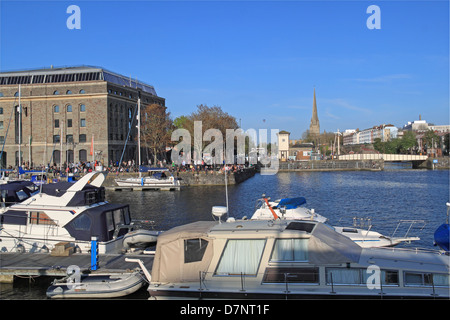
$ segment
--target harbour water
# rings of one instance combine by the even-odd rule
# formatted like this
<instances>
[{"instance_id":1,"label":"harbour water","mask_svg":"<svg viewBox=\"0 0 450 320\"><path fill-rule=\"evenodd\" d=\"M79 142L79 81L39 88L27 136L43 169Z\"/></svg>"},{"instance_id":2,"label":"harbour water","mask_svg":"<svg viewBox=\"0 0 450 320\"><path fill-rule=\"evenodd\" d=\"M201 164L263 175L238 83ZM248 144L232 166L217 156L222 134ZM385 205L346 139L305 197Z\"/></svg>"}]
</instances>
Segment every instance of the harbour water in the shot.
<instances>
[{"instance_id":1,"label":"harbour water","mask_svg":"<svg viewBox=\"0 0 450 320\"><path fill-rule=\"evenodd\" d=\"M273 199L302 196L306 198L308 208L314 208L317 213L328 218L331 225L352 225L355 217L360 221L370 218L373 230L389 236L393 233L399 220L425 220L425 227L420 223L410 230L410 236L418 236L422 239L406 246L436 249L433 245L433 234L437 227L446 221L446 204L449 200L449 170L424 170L410 169L406 167L393 166L379 172L359 171L325 172L281 172L276 175L263 176L258 174L240 184L227 186L228 196L229 216L237 218L250 217L254 211L256 202L264 193ZM128 203L134 219L153 220L157 230L166 230L172 227L196 221L214 219L211 213L211 208L216 205L226 206L226 197L225 186L186 187L181 191L156 191L136 192L124 191L120 192L108 191L106 196L109 201L115 203ZM45 295L46 283L39 283L44 280L35 279L18 281L13 285L1 285L0 299L46 299ZM410 225L405 224L397 230L396 236L404 235ZM144 291L128 298L145 299L149 296Z\"/></svg>"}]
</instances>

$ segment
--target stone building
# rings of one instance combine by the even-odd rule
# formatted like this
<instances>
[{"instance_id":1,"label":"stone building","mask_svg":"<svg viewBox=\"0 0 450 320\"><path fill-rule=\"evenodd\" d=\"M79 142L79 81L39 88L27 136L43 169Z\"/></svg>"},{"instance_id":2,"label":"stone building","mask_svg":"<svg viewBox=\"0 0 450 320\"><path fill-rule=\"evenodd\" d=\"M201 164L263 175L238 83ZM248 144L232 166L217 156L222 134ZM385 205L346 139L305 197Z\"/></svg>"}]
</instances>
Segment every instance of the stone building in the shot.
<instances>
[{"instance_id":1,"label":"stone building","mask_svg":"<svg viewBox=\"0 0 450 320\"><path fill-rule=\"evenodd\" d=\"M83 66L77 67L54 68L0 73L0 144L3 149L1 163L2 167L16 166L19 162L19 150L20 150L22 163L29 163L35 166L43 164L82 162L96 160L106 165L112 161L116 162L120 160L123 152L123 160L136 159L137 143L136 115L138 95L141 99L141 109L150 104L165 105L165 99L158 96L153 86L107 70L100 67Z\"/></svg>"}]
</instances>

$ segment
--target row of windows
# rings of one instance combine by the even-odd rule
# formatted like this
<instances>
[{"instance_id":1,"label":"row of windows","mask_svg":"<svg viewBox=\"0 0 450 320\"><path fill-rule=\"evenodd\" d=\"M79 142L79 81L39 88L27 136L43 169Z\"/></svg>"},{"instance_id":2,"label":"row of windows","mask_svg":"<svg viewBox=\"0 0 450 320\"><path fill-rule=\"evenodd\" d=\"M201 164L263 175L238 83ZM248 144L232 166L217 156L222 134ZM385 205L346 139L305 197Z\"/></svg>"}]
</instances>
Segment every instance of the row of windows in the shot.
<instances>
[{"instance_id":1,"label":"row of windows","mask_svg":"<svg viewBox=\"0 0 450 320\"><path fill-rule=\"evenodd\" d=\"M84 73L62 74L41 74L21 76L12 76L0 77L0 85L26 84L44 83L67 82L83 81L102 80L102 72L86 72Z\"/></svg>"},{"instance_id":2,"label":"row of windows","mask_svg":"<svg viewBox=\"0 0 450 320\"><path fill-rule=\"evenodd\" d=\"M83 89L82 89L78 91L78 93L83 94L84 94L87 92ZM58 95L60 94L59 90L55 90L53 93L53 95ZM66 94L72 94L74 93L70 90L68 90L67 89ZM19 96L19 92L17 92L19 91L15 92L14 96L17 97ZM4 97L4 96L3 92L0 92L0 97Z\"/></svg>"},{"instance_id":3,"label":"row of windows","mask_svg":"<svg viewBox=\"0 0 450 320\"><path fill-rule=\"evenodd\" d=\"M279 268L275 267L270 267L265 270L263 278L263 283L288 283L319 284L319 267L283 267ZM363 268L342 268L334 267L325 269L326 285L359 285L364 286L371 280L372 273L367 273L367 270ZM403 282L404 286L449 287L449 274L437 274L405 271L403 274ZM380 281L382 286L400 286L398 270L380 270Z\"/></svg>"},{"instance_id":4,"label":"row of windows","mask_svg":"<svg viewBox=\"0 0 450 320\"><path fill-rule=\"evenodd\" d=\"M79 137L78 141L79 143L83 143L87 142L86 134L80 134ZM66 137L66 143L74 143L73 135L69 134L67 134ZM60 135L53 135L53 143L59 143L61 142L61 138Z\"/></svg>"},{"instance_id":5,"label":"row of windows","mask_svg":"<svg viewBox=\"0 0 450 320\"><path fill-rule=\"evenodd\" d=\"M58 95L61 93L57 90L56 89L53 93L53 95ZM80 94L84 94L87 92L83 89L82 89L80 90L79 91ZM74 93L70 90L68 90L67 89L66 94L72 94Z\"/></svg>"},{"instance_id":6,"label":"row of windows","mask_svg":"<svg viewBox=\"0 0 450 320\"><path fill-rule=\"evenodd\" d=\"M60 111L60 106L58 105L54 105L53 108L54 113L59 113ZM86 110L86 105L82 104L79 105L80 112L85 112ZM73 111L73 107L72 105L68 105L65 107L66 111L67 112L71 112Z\"/></svg>"},{"instance_id":7,"label":"row of windows","mask_svg":"<svg viewBox=\"0 0 450 320\"><path fill-rule=\"evenodd\" d=\"M59 128L60 126L60 121L59 119L55 119L54 122L54 128ZM80 119L80 127L86 127L86 119ZM72 119L67 119L67 126L68 128L72 127ZM1 121L0 123L2 123ZM1 130L1 126L0 128Z\"/></svg>"},{"instance_id":8,"label":"row of windows","mask_svg":"<svg viewBox=\"0 0 450 320\"><path fill-rule=\"evenodd\" d=\"M84 104L80 104L79 107L79 111L82 112L86 112L86 105ZM60 106L58 105L54 105L53 108L54 113L59 113L60 111ZM66 112L72 112L73 110L73 106L71 105L67 105L66 108ZM4 111L2 107L0 107L0 114L1 116L4 112Z\"/></svg>"},{"instance_id":9,"label":"row of windows","mask_svg":"<svg viewBox=\"0 0 450 320\"><path fill-rule=\"evenodd\" d=\"M265 270L263 282L268 283L288 282L293 283L319 283L319 267L287 267L293 262L308 262L308 239L291 238L293 239L276 239L269 262L288 262L287 266L270 267ZM265 239L231 239L227 242L214 275L227 276L256 275L260 264L266 241ZM326 284L351 285L366 285L369 278L373 273L369 272L364 268L355 268L334 267L326 269ZM403 274L404 286L449 286L449 274L436 274L404 271ZM201 261L209 241L201 239L191 239L185 241L185 263ZM381 270L380 275L382 285L399 286L399 270Z\"/></svg>"}]
</instances>

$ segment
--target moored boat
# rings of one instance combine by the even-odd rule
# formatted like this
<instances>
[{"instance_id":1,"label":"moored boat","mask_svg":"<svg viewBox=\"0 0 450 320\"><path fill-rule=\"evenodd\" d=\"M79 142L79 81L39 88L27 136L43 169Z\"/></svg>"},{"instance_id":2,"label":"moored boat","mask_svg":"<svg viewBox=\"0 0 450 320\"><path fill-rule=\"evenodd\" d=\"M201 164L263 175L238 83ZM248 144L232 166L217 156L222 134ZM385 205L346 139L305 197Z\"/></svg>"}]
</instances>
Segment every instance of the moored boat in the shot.
<instances>
[{"instance_id":1,"label":"moored boat","mask_svg":"<svg viewBox=\"0 0 450 320\"><path fill-rule=\"evenodd\" d=\"M86 175L75 183L63 182L42 185L42 192L35 194L20 202L8 207L0 215L0 250L4 252L47 252L53 249L59 243L70 243L75 252L90 252L92 237L96 236L99 253L120 253L124 251L123 238L127 233L139 229L132 219L128 204L112 204L105 200L105 190L102 184L106 176L105 172L93 172ZM126 244L133 244L130 238Z\"/></svg>"},{"instance_id":2,"label":"moored boat","mask_svg":"<svg viewBox=\"0 0 450 320\"><path fill-rule=\"evenodd\" d=\"M80 299L103 298L111 298L122 297L133 293L140 289L146 282L140 271L136 270L131 272L101 273L81 274L77 277L70 276L60 279L54 280L52 284L48 288L46 292L47 297L53 299Z\"/></svg>"},{"instance_id":3,"label":"moored boat","mask_svg":"<svg viewBox=\"0 0 450 320\"><path fill-rule=\"evenodd\" d=\"M340 298L344 299L415 298L449 298L449 261L448 256L439 251L426 251L394 248L363 248L325 224L314 221L290 220L281 219L273 220L237 220L231 219L230 222L202 221L176 227L163 233L159 237L151 274L151 281L148 290L152 299L289 299Z\"/></svg>"},{"instance_id":4,"label":"moored boat","mask_svg":"<svg viewBox=\"0 0 450 320\"><path fill-rule=\"evenodd\" d=\"M301 206L307 203L304 197L278 199L275 201L271 201L264 194L262 199L257 200L256 209L251 218L253 220L270 220L274 219L297 220L310 220L323 223L327 223L328 219L316 213L314 209L309 209ZM362 247L390 247L395 246L401 243L408 243L419 240L420 238L406 235L402 237L387 236L375 231L370 230L372 226L369 226L369 229L362 229L354 226L349 227L333 226L334 230L351 239ZM411 226L415 223L424 221L409 221ZM398 223L401 225L402 221Z\"/></svg>"}]
</instances>

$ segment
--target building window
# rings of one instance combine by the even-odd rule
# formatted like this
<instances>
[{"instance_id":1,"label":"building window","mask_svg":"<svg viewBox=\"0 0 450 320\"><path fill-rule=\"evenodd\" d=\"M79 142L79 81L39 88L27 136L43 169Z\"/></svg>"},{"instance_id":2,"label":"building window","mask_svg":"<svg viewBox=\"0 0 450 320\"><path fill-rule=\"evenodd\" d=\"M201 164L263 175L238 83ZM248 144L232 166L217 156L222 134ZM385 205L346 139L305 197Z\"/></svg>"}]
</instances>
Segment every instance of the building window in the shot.
<instances>
[{"instance_id":1,"label":"building window","mask_svg":"<svg viewBox=\"0 0 450 320\"><path fill-rule=\"evenodd\" d=\"M59 95L59 91L57 90L56 89L53 93L53 95Z\"/></svg>"},{"instance_id":2,"label":"building window","mask_svg":"<svg viewBox=\"0 0 450 320\"><path fill-rule=\"evenodd\" d=\"M85 94L86 93L84 89L82 89L78 92L81 94Z\"/></svg>"},{"instance_id":3,"label":"building window","mask_svg":"<svg viewBox=\"0 0 450 320\"><path fill-rule=\"evenodd\" d=\"M55 128L59 128L59 119L55 119L54 122L54 126Z\"/></svg>"},{"instance_id":4,"label":"building window","mask_svg":"<svg viewBox=\"0 0 450 320\"><path fill-rule=\"evenodd\" d=\"M0 143L3 144L5 140L5 137L4 136L0 136Z\"/></svg>"},{"instance_id":5,"label":"building window","mask_svg":"<svg viewBox=\"0 0 450 320\"><path fill-rule=\"evenodd\" d=\"M0 92L0 97L3 97L4 96L3 92Z\"/></svg>"},{"instance_id":6,"label":"building window","mask_svg":"<svg viewBox=\"0 0 450 320\"><path fill-rule=\"evenodd\" d=\"M82 162L86 162L87 160L87 150L83 149L79 150L79 161Z\"/></svg>"},{"instance_id":7,"label":"building window","mask_svg":"<svg viewBox=\"0 0 450 320\"><path fill-rule=\"evenodd\" d=\"M56 105L54 107L54 112L57 113L59 112L59 107L60 106Z\"/></svg>"},{"instance_id":8,"label":"building window","mask_svg":"<svg viewBox=\"0 0 450 320\"><path fill-rule=\"evenodd\" d=\"M66 135L66 143L73 143L73 135Z\"/></svg>"},{"instance_id":9,"label":"building window","mask_svg":"<svg viewBox=\"0 0 450 320\"><path fill-rule=\"evenodd\" d=\"M3 108L0 108L0 115L4 114L3 113Z\"/></svg>"},{"instance_id":10,"label":"building window","mask_svg":"<svg viewBox=\"0 0 450 320\"><path fill-rule=\"evenodd\" d=\"M72 112L72 105L67 105L66 110L68 112Z\"/></svg>"},{"instance_id":11,"label":"building window","mask_svg":"<svg viewBox=\"0 0 450 320\"><path fill-rule=\"evenodd\" d=\"M53 143L59 143L60 141L60 135L53 135Z\"/></svg>"},{"instance_id":12,"label":"building window","mask_svg":"<svg viewBox=\"0 0 450 320\"><path fill-rule=\"evenodd\" d=\"M67 126L68 128L72 127L72 119L67 119Z\"/></svg>"},{"instance_id":13,"label":"building window","mask_svg":"<svg viewBox=\"0 0 450 320\"><path fill-rule=\"evenodd\" d=\"M86 119L80 119L80 127L86 127Z\"/></svg>"},{"instance_id":14,"label":"building window","mask_svg":"<svg viewBox=\"0 0 450 320\"><path fill-rule=\"evenodd\" d=\"M81 143L86 142L86 134L80 134L79 137L79 142Z\"/></svg>"},{"instance_id":15,"label":"building window","mask_svg":"<svg viewBox=\"0 0 450 320\"><path fill-rule=\"evenodd\" d=\"M80 112L85 112L86 110L86 106L83 104L81 104L80 107Z\"/></svg>"},{"instance_id":16,"label":"building window","mask_svg":"<svg viewBox=\"0 0 450 320\"><path fill-rule=\"evenodd\" d=\"M72 91L71 90L67 90L66 93L67 94L72 94Z\"/></svg>"}]
</instances>

